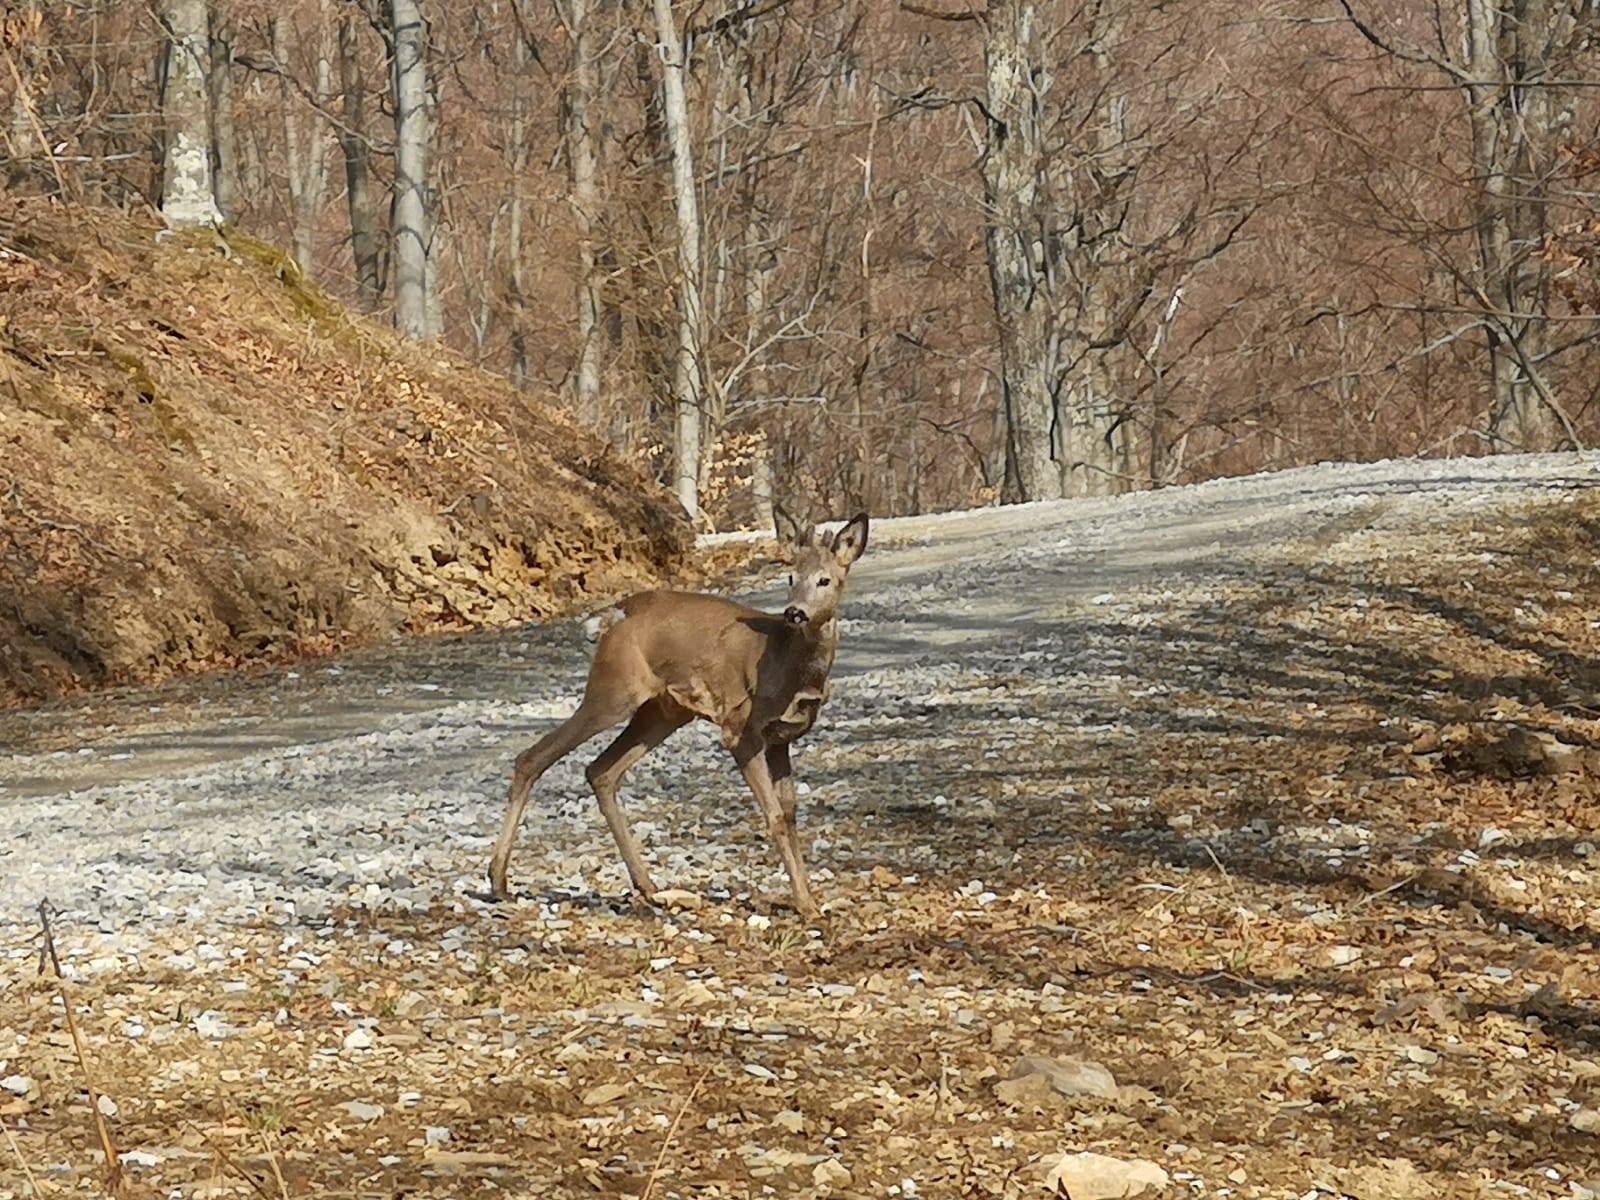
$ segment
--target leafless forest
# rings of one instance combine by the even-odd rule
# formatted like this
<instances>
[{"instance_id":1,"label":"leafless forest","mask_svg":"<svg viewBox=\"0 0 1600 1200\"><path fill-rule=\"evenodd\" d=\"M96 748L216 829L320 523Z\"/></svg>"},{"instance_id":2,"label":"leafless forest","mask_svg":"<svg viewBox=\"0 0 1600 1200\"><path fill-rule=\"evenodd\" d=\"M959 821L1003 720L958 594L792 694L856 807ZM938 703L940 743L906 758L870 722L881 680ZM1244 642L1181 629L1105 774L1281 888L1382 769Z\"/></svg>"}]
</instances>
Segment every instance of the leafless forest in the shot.
<instances>
[{"instance_id":1,"label":"leafless forest","mask_svg":"<svg viewBox=\"0 0 1600 1200\"><path fill-rule=\"evenodd\" d=\"M1001 500L1104 493L1317 461L1584 445L1598 428L1597 24L1592 0L1284 0L1261 7L1213 0L724 0L673 5L669 0L161 0L8 0L3 9L5 187L97 205L161 207L174 224L224 223L284 246L304 273L337 295L569 404L654 469L704 524L727 527L758 519L773 495L796 510L904 513Z\"/></svg>"}]
</instances>

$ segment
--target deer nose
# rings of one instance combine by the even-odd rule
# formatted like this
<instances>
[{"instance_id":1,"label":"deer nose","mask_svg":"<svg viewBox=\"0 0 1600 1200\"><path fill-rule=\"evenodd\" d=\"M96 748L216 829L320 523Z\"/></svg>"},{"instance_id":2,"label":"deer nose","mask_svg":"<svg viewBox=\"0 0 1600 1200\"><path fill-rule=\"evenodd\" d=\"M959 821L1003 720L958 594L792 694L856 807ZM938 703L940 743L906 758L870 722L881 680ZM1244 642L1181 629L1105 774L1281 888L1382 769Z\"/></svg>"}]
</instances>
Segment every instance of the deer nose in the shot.
<instances>
[{"instance_id":1,"label":"deer nose","mask_svg":"<svg viewBox=\"0 0 1600 1200\"><path fill-rule=\"evenodd\" d=\"M794 625L801 625L806 623L807 618L805 612L797 606L789 606L784 613L784 617L787 622Z\"/></svg>"}]
</instances>

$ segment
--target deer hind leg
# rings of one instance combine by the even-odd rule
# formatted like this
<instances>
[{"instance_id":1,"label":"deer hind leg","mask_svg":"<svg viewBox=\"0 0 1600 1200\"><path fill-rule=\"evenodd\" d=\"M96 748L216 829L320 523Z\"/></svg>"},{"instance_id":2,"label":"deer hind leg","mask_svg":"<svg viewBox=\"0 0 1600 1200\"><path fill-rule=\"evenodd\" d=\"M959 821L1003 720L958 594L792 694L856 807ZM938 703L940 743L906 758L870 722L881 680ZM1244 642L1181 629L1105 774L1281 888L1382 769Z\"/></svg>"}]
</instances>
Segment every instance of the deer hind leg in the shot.
<instances>
[{"instance_id":1,"label":"deer hind leg","mask_svg":"<svg viewBox=\"0 0 1600 1200\"><path fill-rule=\"evenodd\" d=\"M793 825L793 803L789 801L789 812L785 812L785 801L771 769L771 748L741 744L735 751L735 758L754 796L789 877L796 907L803 915L814 916L818 911L812 896L806 871ZM786 775L785 779L792 792L792 778ZM781 763L788 765L786 748Z\"/></svg>"},{"instance_id":2,"label":"deer hind leg","mask_svg":"<svg viewBox=\"0 0 1600 1200\"><path fill-rule=\"evenodd\" d=\"M647 754L690 720L690 715L662 698L648 701L638 709L622 733L591 763L586 773L603 815L616 841L627 868L633 888L643 899L652 900L655 892L639 848L617 799L617 791L624 774Z\"/></svg>"},{"instance_id":3,"label":"deer hind leg","mask_svg":"<svg viewBox=\"0 0 1600 1200\"><path fill-rule=\"evenodd\" d=\"M634 704L589 694L568 720L517 757L509 792L507 812L487 871L492 893L500 898L508 897L507 874L511 853L533 785L554 764L584 742L625 719L634 708Z\"/></svg>"}]
</instances>

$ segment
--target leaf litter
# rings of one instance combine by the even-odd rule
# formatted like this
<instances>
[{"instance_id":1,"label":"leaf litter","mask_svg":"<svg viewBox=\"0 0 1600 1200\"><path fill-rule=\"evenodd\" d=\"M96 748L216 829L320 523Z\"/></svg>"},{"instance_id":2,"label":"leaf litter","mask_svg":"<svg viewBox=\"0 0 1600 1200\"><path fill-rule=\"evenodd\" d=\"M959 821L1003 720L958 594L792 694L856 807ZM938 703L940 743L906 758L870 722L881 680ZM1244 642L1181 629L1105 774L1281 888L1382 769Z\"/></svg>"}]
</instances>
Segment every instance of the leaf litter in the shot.
<instances>
[{"instance_id":1,"label":"leaf litter","mask_svg":"<svg viewBox=\"0 0 1600 1200\"><path fill-rule=\"evenodd\" d=\"M1596 1188L1600 1086L1600 808L1595 804L1600 688L1596 555L1600 503L1585 491L1353 521L1333 534L1127 583L1102 605L1065 601L1058 616L842 686L800 766L811 791L801 820L827 912L808 926L774 900L782 880L713 747L670 747L631 776L626 803L683 894L669 910L645 911L620 898L620 872L576 775L557 780L514 868L536 894L510 906L481 905L460 880L481 868L483 838L437 846L412 880L426 895L349 879L343 901L309 917L273 898L148 921L112 903L57 930L76 1012L132 1188L145 1194L255 1195L218 1162L218 1146L273 1195L347 1194L703 1197L1136 1195L1581 1197ZM34 977L35 944L20 920L9 931L0 1031L5 1121L43 1187L92 1194L100 1180L84 1090L51 981ZM1056 565L1043 553L1005 568L1019 587ZM865 604L863 625L891 629L895 613ZM486 832L499 815L493 796L478 806ZM504 763L485 750L484 784Z\"/></svg>"}]
</instances>

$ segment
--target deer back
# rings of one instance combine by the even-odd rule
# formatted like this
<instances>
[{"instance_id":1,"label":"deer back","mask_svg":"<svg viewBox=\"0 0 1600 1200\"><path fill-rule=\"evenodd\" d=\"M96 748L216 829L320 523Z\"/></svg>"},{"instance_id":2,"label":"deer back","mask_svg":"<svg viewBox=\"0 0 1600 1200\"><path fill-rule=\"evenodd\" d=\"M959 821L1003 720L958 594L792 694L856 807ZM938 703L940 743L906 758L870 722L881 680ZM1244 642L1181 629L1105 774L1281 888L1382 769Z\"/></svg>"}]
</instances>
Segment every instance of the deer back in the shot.
<instances>
[{"instance_id":1,"label":"deer back","mask_svg":"<svg viewBox=\"0 0 1600 1200\"><path fill-rule=\"evenodd\" d=\"M621 603L627 617L606 633L596 657L596 671L604 659L617 670L628 666L648 676L639 689L651 695L664 695L685 710L721 726L729 737L744 733L753 722L758 731L774 720L791 726L802 714L794 706L810 704L805 729L813 722L825 689L838 639L834 622L812 637L778 617L716 596L696 593L659 591L638 594Z\"/></svg>"}]
</instances>

